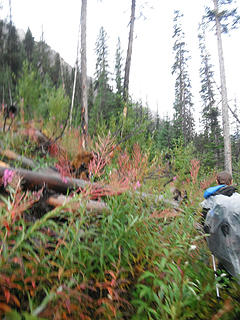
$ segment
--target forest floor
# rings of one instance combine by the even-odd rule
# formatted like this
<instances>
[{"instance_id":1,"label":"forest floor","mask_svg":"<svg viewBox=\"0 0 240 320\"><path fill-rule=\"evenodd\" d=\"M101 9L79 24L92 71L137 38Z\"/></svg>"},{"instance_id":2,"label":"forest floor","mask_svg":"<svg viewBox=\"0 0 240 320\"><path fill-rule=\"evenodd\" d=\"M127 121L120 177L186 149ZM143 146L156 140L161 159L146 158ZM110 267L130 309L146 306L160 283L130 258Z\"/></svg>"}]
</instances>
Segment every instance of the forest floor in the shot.
<instances>
[{"instance_id":1,"label":"forest floor","mask_svg":"<svg viewBox=\"0 0 240 320\"><path fill-rule=\"evenodd\" d=\"M78 131L74 129L67 131L57 139L33 122L5 128L2 123L0 152L1 156L0 169L0 315L3 319L197 319L238 319L240 312L239 302L240 292L238 284L224 276L215 277L212 267L211 258L200 222L200 215L203 190L214 181L214 174L204 175L199 173L201 169L199 159L191 159L191 153L179 149L171 156L164 154L156 155L150 160L149 152L143 152L138 144L133 144L131 149L117 143L110 133L90 141L88 150L82 149L82 140ZM220 287L221 300L216 298L216 284Z\"/></svg>"}]
</instances>

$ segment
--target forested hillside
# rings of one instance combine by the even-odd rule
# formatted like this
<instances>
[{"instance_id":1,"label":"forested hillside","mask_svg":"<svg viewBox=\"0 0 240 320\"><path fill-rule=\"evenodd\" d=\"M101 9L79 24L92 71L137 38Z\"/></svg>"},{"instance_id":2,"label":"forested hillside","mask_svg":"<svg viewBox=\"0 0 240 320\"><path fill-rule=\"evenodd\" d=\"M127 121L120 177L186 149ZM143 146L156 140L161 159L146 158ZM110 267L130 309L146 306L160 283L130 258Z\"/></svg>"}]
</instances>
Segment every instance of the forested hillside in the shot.
<instances>
[{"instance_id":1,"label":"forested hillside","mask_svg":"<svg viewBox=\"0 0 240 320\"><path fill-rule=\"evenodd\" d=\"M229 155L236 187L240 180L239 169L240 138L239 133L238 105L234 110L229 107L224 94L224 80L221 84L221 102L214 77L213 68L205 37L209 23L214 21L226 31L230 30L229 16L233 18L233 26L237 27L238 20L237 11L227 11L230 1L214 1L215 10L206 9L206 15L199 28L199 55L202 61L199 76L202 104L200 128L196 127L188 62L190 58L182 24L185 15L175 11L172 34L175 61L170 71L176 77L174 111L173 118L162 118L160 113L153 114L150 108L141 101L134 101L129 93L129 76L131 64L131 51L134 44L134 26L136 1L132 0L127 53L123 54L119 39L115 57L114 75L110 73L107 34L102 26L96 38L96 69L94 78L88 78L86 64L86 0L82 0L81 25L81 55L73 69L43 40L36 42L29 28L21 40L13 22L0 20L0 215L0 319L108 319L240 319L240 291L238 282L223 274L215 274L201 219L201 204L204 190L215 183L216 172L224 170L230 171ZM216 295L216 287L220 288L220 300ZM229 135L231 153L225 135Z\"/></svg>"}]
</instances>

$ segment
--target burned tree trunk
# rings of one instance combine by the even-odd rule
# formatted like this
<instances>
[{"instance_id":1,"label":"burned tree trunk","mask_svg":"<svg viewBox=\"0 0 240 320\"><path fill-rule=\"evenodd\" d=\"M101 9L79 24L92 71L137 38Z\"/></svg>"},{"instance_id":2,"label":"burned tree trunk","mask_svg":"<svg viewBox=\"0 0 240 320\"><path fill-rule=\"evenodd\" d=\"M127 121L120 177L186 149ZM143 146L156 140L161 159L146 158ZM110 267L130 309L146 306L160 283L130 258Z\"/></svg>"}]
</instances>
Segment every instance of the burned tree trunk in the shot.
<instances>
[{"instance_id":1,"label":"burned tree trunk","mask_svg":"<svg viewBox=\"0 0 240 320\"><path fill-rule=\"evenodd\" d=\"M219 13L218 0L213 0L214 6L215 17L216 27L216 31L218 47L219 64L220 72L221 85L222 107L222 121L223 125L224 147L224 160L225 170L226 170L230 173L232 173L232 165L231 146L229 122L228 108L227 91L225 71L222 42L221 31L221 24L219 18Z\"/></svg>"},{"instance_id":2,"label":"burned tree trunk","mask_svg":"<svg viewBox=\"0 0 240 320\"><path fill-rule=\"evenodd\" d=\"M83 145L84 149L86 146L86 142L88 131L88 106L87 85L87 69L86 48L86 28L87 6L87 0L82 0L81 17L81 94L81 107L82 123Z\"/></svg>"},{"instance_id":3,"label":"burned tree trunk","mask_svg":"<svg viewBox=\"0 0 240 320\"><path fill-rule=\"evenodd\" d=\"M130 26L129 37L127 54L125 67L124 84L124 90L123 95L125 103L126 102L128 98L129 84L130 71L131 61L132 52L133 38L134 28L135 16L136 0L132 0L131 13Z\"/></svg>"}]
</instances>

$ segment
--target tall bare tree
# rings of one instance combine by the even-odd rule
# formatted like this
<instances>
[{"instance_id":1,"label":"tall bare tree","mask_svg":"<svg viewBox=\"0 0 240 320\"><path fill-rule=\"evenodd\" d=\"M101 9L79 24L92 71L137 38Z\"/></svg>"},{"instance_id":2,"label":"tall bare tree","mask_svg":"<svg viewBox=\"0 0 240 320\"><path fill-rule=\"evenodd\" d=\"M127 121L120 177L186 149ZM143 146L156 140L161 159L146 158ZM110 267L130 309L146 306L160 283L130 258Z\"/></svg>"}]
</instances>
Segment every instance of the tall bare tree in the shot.
<instances>
[{"instance_id":1,"label":"tall bare tree","mask_svg":"<svg viewBox=\"0 0 240 320\"><path fill-rule=\"evenodd\" d=\"M81 112L82 126L83 142L83 146L86 147L86 140L88 132L88 96L87 92L88 88L87 83L87 68L86 47L86 31L87 9L87 0L82 0L81 17Z\"/></svg>"},{"instance_id":2,"label":"tall bare tree","mask_svg":"<svg viewBox=\"0 0 240 320\"><path fill-rule=\"evenodd\" d=\"M131 10L130 27L129 34L128 47L126 61L125 67L124 84L124 94L123 92L124 101L127 101L128 97L129 85L129 80L130 72L131 60L132 52L133 38L134 28L135 16L136 0L132 0Z\"/></svg>"},{"instance_id":3,"label":"tall bare tree","mask_svg":"<svg viewBox=\"0 0 240 320\"><path fill-rule=\"evenodd\" d=\"M223 125L224 147L224 164L225 168L228 172L232 173L232 160L231 149L230 128L229 121L228 106L227 89L226 82L225 69L223 52L222 39L221 32L222 34L222 29L220 21L219 9L218 0L213 0L214 6L214 13L216 25L216 30L218 49L219 64L220 72L221 87L222 107L222 121Z\"/></svg>"}]
</instances>

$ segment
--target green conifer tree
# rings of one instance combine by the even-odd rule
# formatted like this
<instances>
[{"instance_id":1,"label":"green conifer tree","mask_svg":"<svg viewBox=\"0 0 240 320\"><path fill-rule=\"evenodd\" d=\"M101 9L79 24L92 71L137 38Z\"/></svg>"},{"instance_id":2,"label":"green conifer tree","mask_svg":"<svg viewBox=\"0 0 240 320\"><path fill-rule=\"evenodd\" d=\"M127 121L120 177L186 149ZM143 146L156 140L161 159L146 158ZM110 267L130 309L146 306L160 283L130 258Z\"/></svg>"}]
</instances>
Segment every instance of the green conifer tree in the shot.
<instances>
[{"instance_id":1,"label":"green conifer tree","mask_svg":"<svg viewBox=\"0 0 240 320\"><path fill-rule=\"evenodd\" d=\"M34 65L36 66L40 73L42 78L44 78L44 75L48 73L49 73L50 67L50 59L49 55L50 49L44 39L44 34L42 30L42 34L41 39L36 45L36 50L34 56Z\"/></svg>"},{"instance_id":2,"label":"green conifer tree","mask_svg":"<svg viewBox=\"0 0 240 320\"><path fill-rule=\"evenodd\" d=\"M176 76L175 85L175 91L174 114L174 125L176 138L182 136L185 144L191 141L193 137L194 131L194 127L193 108L191 88L191 83L188 72L188 59L189 61L188 51L186 50L185 35L182 29L181 20L183 16L179 11L175 11L174 23L174 28L173 39L175 40L173 48L175 55L175 62L172 68L172 73Z\"/></svg>"},{"instance_id":3,"label":"green conifer tree","mask_svg":"<svg viewBox=\"0 0 240 320\"><path fill-rule=\"evenodd\" d=\"M4 27L5 25L3 20L0 20L0 67L3 67L4 61L4 45L6 36L4 32Z\"/></svg>"},{"instance_id":4,"label":"green conifer tree","mask_svg":"<svg viewBox=\"0 0 240 320\"><path fill-rule=\"evenodd\" d=\"M91 112L89 122L89 127L96 129L96 122L101 124L103 120L105 122L111 117L113 110L114 102L114 98L112 90L109 84L110 73L109 70L108 56L107 35L103 27L101 27L99 33L96 43L96 47L95 51L97 56L96 68L94 80L94 88L95 94L94 105Z\"/></svg>"},{"instance_id":5,"label":"green conifer tree","mask_svg":"<svg viewBox=\"0 0 240 320\"><path fill-rule=\"evenodd\" d=\"M115 75L116 91L117 95L122 96L123 92L123 84L122 67L122 54L120 38L118 38L117 47L115 55Z\"/></svg>"},{"instance_id":6,"label":"green conifer tree","mask_svg":"<svg viewBox=\"0 0 240 320\"><path fill-rule=\"evenodd\" d=\"M234 117L233 127L232 144L232 149L233 161L234 159L237 165L239 168L240 152L240 120L239 113L240 109L236 98L235 97L234 106L234 111L233 109Z\"/></svg>"},{"instance_id":7,"label":"green conifer tree","mask_svg":"<svg viewBox=\"0 0 240 320\"><path fill-rule=\"evenodd\" d=\"M50 70L50 73L51 79L56 87L58 87L61 81L61 73L60 56L58 52L55 56L54 61L54 63Z\"/></svg>"},{"instance_id":8,"label":"green conifer tree","mask_svg":"<svg viewBox=\"0 0 240 320\"><path fill-rule=\"evenodd\" d=\"M165 148L167 149L171 149L173 147L174 133L174 129L173 124L169 117L168 116L163 119L159 119L158 131L157 129L155 135L156 144L158 149L161 150Z\"/></svg>"},{"instance_id":9,"label":"green conifer tree","mask_svg":"<svg viewBox=\"0 0 240 320\"><path fill-rule=\"evenodd\" d=\"M7 32L5 54L5 60L4 58L5 63L9 66L11 71L14 76L13 79L18 75L22 65L23 59L23 55L22 46L18 36L17 31L14 25L11 22L7 24Z\"/></svg>"},{"instance_id":10,"label":"green conifer tree","mask_svg":"<svg viewBox=\"0 0 240 320\"><path fill-rule=\"evenodd\" d=\"M33 59L34 48L35 42L34 43L34 38L30 29L28 28L23 41L24 51L25 49L26 56L29 62L31 63Z\"/></svg>"},{"instance_id":11,"label":"green conifer tree","mask_svg":"<svg viewBox=\"0 0 240 320\"><path fill-rule=\"evenodd\" d=\"M213 67L211 63L211 58L206 46L206 37L205 33L206 29L206 25L202 22L199 29L199 44L201 60L200 75L201 82L201 86L200 95L203 103L202 110L203 137L202 145L201 148L205 148L205 154L207 149L209 155L207 161L213 165L220 166L220 151L222 139L220 126L219 121L220 112L219 112L217 104L215 100L215 92L214 88L215 84L214 77Z\"/></svg>"},{"instance_id":12,"label":"green conifer tree","mask_svg":"<svg viewBox=\"0 0 240 320\"><path fill-rule=\"evenodd\" d=\"M6 101L6 91L8 87L8 77L6 77L6 70L8 69L6 64L5 61L5 49L6 37L6 33L4 32L5 26L5 24L3 20L0 20L0 89L0 98L1 98L0 102L3 103Z\"/></svg>"}]
</instances>

